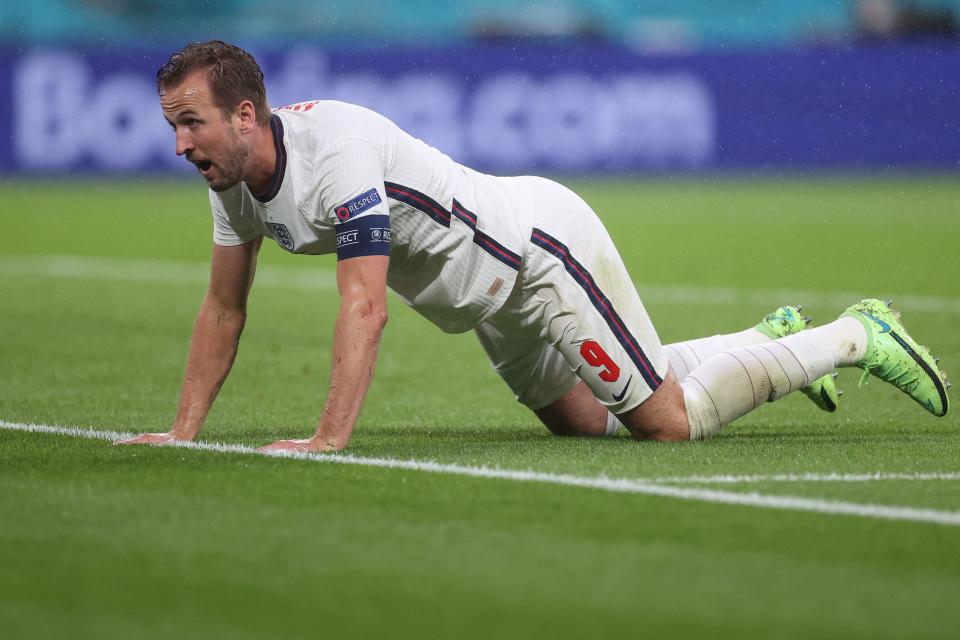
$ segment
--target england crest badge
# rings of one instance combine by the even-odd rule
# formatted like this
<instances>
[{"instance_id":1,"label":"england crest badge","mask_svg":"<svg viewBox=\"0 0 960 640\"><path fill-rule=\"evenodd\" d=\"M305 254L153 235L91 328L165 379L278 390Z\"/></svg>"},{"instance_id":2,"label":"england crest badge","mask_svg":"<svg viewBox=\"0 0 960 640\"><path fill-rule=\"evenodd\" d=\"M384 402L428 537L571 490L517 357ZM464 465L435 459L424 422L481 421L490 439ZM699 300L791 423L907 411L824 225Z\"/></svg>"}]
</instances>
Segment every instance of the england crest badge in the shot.
<instances>
[{"instance_id":1,"label":"england crest badge","mask_svg":"<svg viewBox=\"0 0 960 640\"><path fill-rule=\"evenodd\" d=\"M287 228L283 224L270 222L266 222L271 231L274 238L278 244L288 251L293 251L295 244L293 239Z\"/></svg>"}]
</instances>

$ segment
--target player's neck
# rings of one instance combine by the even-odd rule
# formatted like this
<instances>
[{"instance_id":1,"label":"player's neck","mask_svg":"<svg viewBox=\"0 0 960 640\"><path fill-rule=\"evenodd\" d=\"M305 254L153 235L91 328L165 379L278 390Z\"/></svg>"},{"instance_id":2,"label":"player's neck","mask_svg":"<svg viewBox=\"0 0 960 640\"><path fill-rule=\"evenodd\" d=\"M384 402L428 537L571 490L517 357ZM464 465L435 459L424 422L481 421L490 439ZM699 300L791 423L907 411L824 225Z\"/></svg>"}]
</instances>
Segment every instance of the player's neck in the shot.
<instances>
[{"instance_id":1,"label":"player's neck","mask_svg":"<svg viewBox=\"0 0 960 640\"><path fill-rule=\"evenodd\" d=\"M250 154L247 160L247 170L244 180L253 194L264 194L270 186L276 170L277 160L277 153L272 128L268 126L257 129L256 138L250 146Z\"/></svg>"}]
</instances>

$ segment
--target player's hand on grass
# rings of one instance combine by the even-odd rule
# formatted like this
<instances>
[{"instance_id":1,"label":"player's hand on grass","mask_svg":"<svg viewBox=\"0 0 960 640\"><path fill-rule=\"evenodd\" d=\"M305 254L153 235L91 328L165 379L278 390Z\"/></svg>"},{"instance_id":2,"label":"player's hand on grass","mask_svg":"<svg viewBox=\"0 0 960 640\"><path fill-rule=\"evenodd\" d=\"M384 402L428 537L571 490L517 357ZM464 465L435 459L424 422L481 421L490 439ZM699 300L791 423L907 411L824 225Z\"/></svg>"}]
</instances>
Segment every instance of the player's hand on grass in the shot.
<instances>
[{"instance_id":1,"label":"player's hand on grass","mask_svg":"<svg viewBox=\"0 0 960 640\"><path fill-rule=\"evenodd\" d=\"M337 451L336 447L330 443L317 439L312 438L309 439L279 440L258 449L259 452L264 453L292 452L297 453L320 452L332 452Z\"/></svg>"},{"instance_id":2,"label":"player's hand on grass","mask_svg":"<svg viewBox=\"0 0 960 640\"><path fill-rule=\"evenodd\" d=\"M172 432L164 433L146 433L127 439L114 441L114 445L137 445L141 444L160 445L183 439L178 437Z\"/></svg>"}]
</instances>

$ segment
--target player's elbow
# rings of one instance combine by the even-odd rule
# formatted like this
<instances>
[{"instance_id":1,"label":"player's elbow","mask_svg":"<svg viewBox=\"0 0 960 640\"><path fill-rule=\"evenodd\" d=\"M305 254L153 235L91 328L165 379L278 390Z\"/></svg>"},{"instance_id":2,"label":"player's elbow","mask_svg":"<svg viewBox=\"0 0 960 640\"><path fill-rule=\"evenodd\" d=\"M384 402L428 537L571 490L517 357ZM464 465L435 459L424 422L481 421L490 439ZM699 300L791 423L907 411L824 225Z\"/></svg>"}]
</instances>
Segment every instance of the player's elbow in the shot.
<instances>
[{"instance_id":1,"label":"player's elbow","mask_svg":"<svg viewBox=\"0 0 960 640\"><path fill-rule=\"evenodd\" d=\"M224 326L228 325L242 328L245 323L247 316L246 310L244 306L224 304L219 300L208 295L200 309L200 316L209 318L213 320L217 326Z\"/></svg>"},{"instance_id":2,"label":"player's elbow","mask_svg":"<svg viewBox=\"0 0 960 640\"><path fill-rule=\"evenodd\" d=\"M382 332L386 325L388 320L387 308L383 306L372 310L369 317L372 326L376 328L377 330Z\"/></svg>"},{"instance_id":3,"label":"player's elbow","mask_svg":"<svg viewBox=\"0 0 960 640\"><path fill-rule=\"evenodd\" d=\"M382 331L386 324L388 319L387 309L385 301L379 302L365 296L345 300L342 309L348 315L356 322L375 331Z\"/></svg>"}]
</instances>

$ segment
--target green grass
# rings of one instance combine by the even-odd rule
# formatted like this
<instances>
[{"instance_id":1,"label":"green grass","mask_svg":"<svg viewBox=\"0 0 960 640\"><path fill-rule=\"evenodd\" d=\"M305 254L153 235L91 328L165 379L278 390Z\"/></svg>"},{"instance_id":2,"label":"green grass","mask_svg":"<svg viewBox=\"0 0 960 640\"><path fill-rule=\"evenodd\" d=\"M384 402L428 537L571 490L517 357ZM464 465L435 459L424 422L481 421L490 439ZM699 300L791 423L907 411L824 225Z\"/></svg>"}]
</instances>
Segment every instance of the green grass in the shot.
<instances>
[{"instance_id":1,"label":"green grass","mask_svg":"<svg viewBox=\"0 0 960 640\"><path fill-rule=\"evenodd\" d=\"M0 430L0 629L10 638L291 637L607 637L948 638L960 625L955 599L960 590L959 527L722 505L568 487L174 449L115 448L98 441ZM836 292L929 296L940 310L904 311L905 324L952 369L960 369L960 278L960 188L954 178L723 180L574 184L608 224L664 342L744 328L781 303L803 303L816 320L828 321L843 309ZM20 182L0 187L0 420L133 431L166 429L174 411L192 320L201 296L211 233L204 189L196 183L72 184ZM856 372L842 372L843 404L837 415L819 413L801 396L763 407L705 443L682 445L552 438L512 397L490 368L472 334L447 337L393 298L378 371L350 450L352 454L624 478L717 474L960 471L959 414L938 420L878 381L858 390ZM203 432L204 439L257 445L312 431L323 400L336 298L330 283L334 259L289 256L273 245L264 249L240 356ZM864 483L768 483L711 488L960 512L958 481L884 481ZM668 286L734 289L735 299L708 304L663 295ZM52 255L106 259L106 273L51 273ZM777 291L809 291L810 300L760 299ZM168 279L173 260L179 279Z\"/></svg>"}]
</instances>

